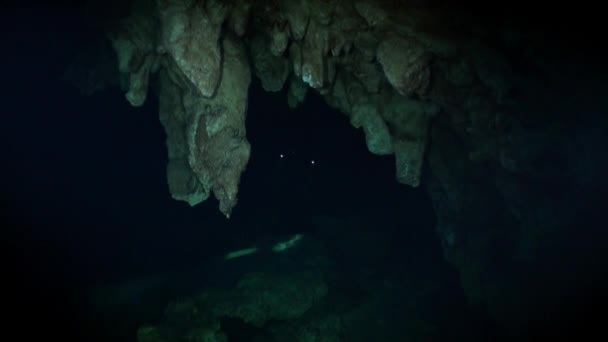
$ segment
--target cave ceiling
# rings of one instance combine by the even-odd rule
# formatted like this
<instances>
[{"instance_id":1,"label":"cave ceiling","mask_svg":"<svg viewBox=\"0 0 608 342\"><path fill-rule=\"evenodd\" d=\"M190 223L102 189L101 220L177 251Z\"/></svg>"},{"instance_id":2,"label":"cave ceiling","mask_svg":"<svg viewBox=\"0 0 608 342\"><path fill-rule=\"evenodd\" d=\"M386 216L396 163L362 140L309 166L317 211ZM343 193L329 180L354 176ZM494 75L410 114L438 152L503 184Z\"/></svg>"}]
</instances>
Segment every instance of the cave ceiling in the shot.
<instances>
[{"instance_id":1,"label":"cave ceiling","mask_svg":"<svg viewBox=\"0 0 608 342\"><path fill-rule=\"evenodd\" d=\"M113 50L117 84L124 90L126 99L132 106L142 106L148 96L158 96L160 119L166 131L169 160L167 167L168 186L173 198L195 205L214 195L219 202L221 212L228 217L237 202L240 177L247 166L252 148L246 137L248 90L254 76L267 92L285 91L290 107L297 107L310 91L319 93L329 105L348 117L353 127L363 130L368 150L375 155L394 155L396 181L408 186L419 187L430 142L430 127L438 117L451 127L467 150L466 159L481 162L491 161L507 170L517 172L526 166L519 163L510 134L525 111L532 111L521 98L529 97L550 99L553 95L539 82L523 81L511 56L503 50L518 51L527 64L539 64L546 69L555 67L549 59L539 63L543 51L528 44L530 40L543 38L513 27L488 29L487 20L476 20L474 12L427 5L428 1L381 1L295 0L273 1L234 0L139 0L122 3L121 9L114 12L106 9L105 36ZM433 166L442 182L450 183L449 176L441 173L441 162Z\"/></svg>"}]
</instances>

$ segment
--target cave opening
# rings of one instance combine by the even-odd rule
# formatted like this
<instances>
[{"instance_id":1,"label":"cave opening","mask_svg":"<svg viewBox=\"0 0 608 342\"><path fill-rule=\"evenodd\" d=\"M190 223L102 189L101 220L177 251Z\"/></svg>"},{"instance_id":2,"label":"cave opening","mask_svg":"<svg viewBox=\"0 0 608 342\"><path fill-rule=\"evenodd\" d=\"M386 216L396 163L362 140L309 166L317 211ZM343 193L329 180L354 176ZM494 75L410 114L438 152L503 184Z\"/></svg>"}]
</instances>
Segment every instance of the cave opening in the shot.
<instances>
[{"instance_id":1,"label":"cave opening","mask_svg":"<svg viewBox=\"0 0 608 342\"><path fill-rule=\"evenodd\" d=\"M317 91L310 89L304 101L296 108L289 108L287 101L287 89L273 93L264 91L258 79L254 78L249 91L247 123L247 134L252 147L251 158L240 182L239 203L231 220L253 222L260 220L267 222L262 231L256 231L257 224L244 224L245 235L258 234L287 234L311 232L316 217L346 217L367 216L367 221L376 219L377 224L370 228L368 221L359 226L396 235L398 243L405 244L416 240L435 252L441 257L440 244L434 233L435 218L431 201L423 186L415 188L398 183L395 177L395 156L381 156L373 154L367 148L363 130L351 126L348 116L329 106Z\"/></svg>"}]
</instances>

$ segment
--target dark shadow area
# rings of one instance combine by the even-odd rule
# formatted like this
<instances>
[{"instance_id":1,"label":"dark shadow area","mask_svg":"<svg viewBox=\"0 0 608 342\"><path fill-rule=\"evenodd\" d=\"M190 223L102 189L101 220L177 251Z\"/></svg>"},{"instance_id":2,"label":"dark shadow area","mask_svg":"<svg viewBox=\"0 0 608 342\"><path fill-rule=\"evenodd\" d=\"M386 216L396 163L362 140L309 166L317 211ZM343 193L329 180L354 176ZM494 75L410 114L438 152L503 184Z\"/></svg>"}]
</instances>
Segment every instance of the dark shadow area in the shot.
<instances>
[{"instance_id":1,"label":"dark shadow area","mask_svg":"<svg viewBox=\"0 0 608 342\"><path fill-rule=\"evenodd\" d=\"M269 341L273 341L272 337L265 331L263 327L257 327L252 324L248 323L241 319L227 317L223 317L220 321L221 330L225 332L228 342L252 342L260 340Z\"/></svg>"}]
</instances>

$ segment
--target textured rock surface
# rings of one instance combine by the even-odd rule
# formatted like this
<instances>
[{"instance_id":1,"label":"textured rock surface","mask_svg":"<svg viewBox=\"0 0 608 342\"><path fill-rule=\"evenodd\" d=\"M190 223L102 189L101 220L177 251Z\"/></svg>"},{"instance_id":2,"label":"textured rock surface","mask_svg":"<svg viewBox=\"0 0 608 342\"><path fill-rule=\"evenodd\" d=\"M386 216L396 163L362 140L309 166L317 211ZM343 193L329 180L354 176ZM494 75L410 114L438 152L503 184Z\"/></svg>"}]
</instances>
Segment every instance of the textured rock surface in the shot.
<instances>
[{"instance_id":1,"label":"textured rock surface","mask_svg":"<svg viewBox=\"0 0 608 342\"><path fill-rule=\"evenodd\" d=\"M171 303L166 310L164 324L159 326L148 326L140 328L138 332L138 341L143 342L174 341L180 341L185 337L195 341L226 341L226 337L220 326L220 320L225 318L238 319L247 324L260 327L271 321L286 321L298 319L327 294L327 286L318 272L314 271L302 271L289 274L275 275L267 273L252 273L244 275L231 290L205 290L195 297L187 298Z\"/></svg>"},{"instance_id":2,"label":"textured rock surface","mask_svg":"<svg viewBox=\"0 0 608 342\"><path fill-rule=\"evenodd\" d=\"M538 308L550 306L572 279L554 277L548 296L536 298L533 289L544 283L539 272L543 260L556 258L577 233L576 221L600 201L593 188L606 189L604 176L608 163L598 148L606 145L606 105L599 102L604 82L594 82L599 72L591 71L590 54L578 58L575 46L554 47L563 37L548 38L545 32L520 30L507 20L495 21L448 9L426 7L426 2L361 0L356 2L308 0L262 1L141 1L136 2L131 13L108 33L117 55L118 70L127 81L126 96L132 105L141 105L146 98L149 83L158 88L161 120L166 129L169 160L167 175L172 197L195 205L214 193L227 216L236 203L240 173L246 168L249 153L244 124L250 73L258 77L266 91L278 91L288 86L288 104L293 107L304 101L307 91L319 91L328 104L348 116L353 126L364 131L369 151L378 155L394 155L397 181L412 186L423 184L431 194L437 216L437 230L447 259L457 267L468 299L486 309L508 330L525 330L526 321L536 313L517 305L539 300ZM575 257L589 254L586 249L568 251ZM150 82L153 73L159 82Z\"/></svg>"},{"instance_id":3,"label":"textured rock surface","mask_svg":"<svg viewBox=\"0 0 608 342\"><path fill-rule=\"evenodd\" d=\"M246 99L251 72L260 78L264 89L275 92L281 90L289 80L289 103L292 107L303 101L307 88L312 88L325 96L328 102L349 116L354 127L363 129L369 149L372 153L383 155L396 154L396 180L416 187L420 182L430 116L428 96L431 80L432 50L414 38L395 30L386 10L372 1L362 1L355 4L333 1L285 1L280 3L243 1L232 2L179 0L167 1L135 1L130 15L120 20L107 34L118 57L118 70L128 81L126 96L131 105L140 106L146 101L151 74L157 75L161 106L160 115L168 136L169 162L167 169L169 187L173 197L194 205L208 198L211 190L219 200L222 213L229 215L236 202L239 176L246 166L249 155L249 146L245 139L244 118L246 114Z\"/></svg>"},{"instance_id":4,"label":"textured rock surface","mask_svg":"<svg viewBox=\"0 0 608 342\"><path fill-rule=\"evenodd\" d=\"M558 77L559 72L522 72L536 63L534 55L520 56L517 67L499 52L477 44L471 44L475 57L461 60L437 59L435 66L437 71L429 95L445 111L433 120L428 157L429 175L427 186L433 200L437 217L437 231L442 241L446 258L458 268L464 289L471 301L486 309L511 333L523 333L532 320L553 319L560 312L569 291L582 286L576 275L583 266L593 264L591 255L597 252L603 242L589 243L585 234L601 235L591 213L597 211L596 191L579 185L584 177L573 170L580 166L606 170L608 166L604 157L583 153L574 158L568 151L580 150L582 140L592 154L597 153L598 131L608 132L608 125L601 113L606 113L607 107L597 92L599 79L585 74L597 66L584 65L564 56L563 50L550 59L556 70L572 70L567 79ZM606 182L600 177L592 177L594 185L605 192ZM584 278L597 277L598 270L587 266ZM572 90L571 81L580 86ZM538 47L542 42L527 42Z\"/></svg>"},{"instance_id":5,"label":"textured rock surface","mask_svg":"<svg viewBox=\"0 0 608 342\"><path fill-rule=\"evenodd\" d=\"M157 1L161 32L157 48L158 52L168 54L183 74L203 96L208 97L213 96L220 80L221 68L221 51L220 42L221 26L226 18L228 11L221 1L172 0L174 1Z\"/></svg>"},{"instance_id":6,"label":"textured rock surface","mask_svg":"<svg viewBox=\"0 0 608 342\"><path fill-rule=\"evenodd\" d=\"M382 66L388 80L401 95L408 96L413 94L420 95L424 95L430 86L430 56L420 44L402 38L392 37L388 37L382 41L378 47L377 54L378 61Z\"/></svg>"},{"instance_id":7,"label":"textured rock surface","mask_svg":"<svg viewBox=\"0 0 608 342\"><path fill-rule=\"evenodd\" d=\"M233 317L242 319L246 322L257 326L261 326L270 320L288 320L295 319L301 316L317 302L327 294L328 289L320 274L313 272L301 272L297 274L276 276L262 273L246 275L240 280L234 288L227 293L220 293L212 294L210 298L205 295L201 298L202 305L207 306L214 317Z\"/></svg>"},{"instance_id":8,"label":"textured rock surface","mask_svg":"<svg viewBox=\"0 0 608 342\"><path fill-rule=\"evenodd\" d=\"M211 190L220 202L220 209L227 217L236 203L240 175L246 166L251 148L245 137L245 119L247 103L247 93L250 80L250 72L244 53L244 46L227 36L222 43L224 59L222 64L224 71L215 97L207 98L192 89L180 91L179 86L171 78L171 70L164 71L160 81L161 91L160 96L161 102L160 115L168 137L169 154L168 177L170 190L174 197L194 205L206 199Z\"/></svg>"},{"instance_id":9,"label":"textured rock surface","mask_svg":"<svg viewBox=\"0 0 608 342\"><path fill-rule=\"evenodd\" d=\"M167 173L169 188L173 197L193 205L205 200L212 191L220 203L220 210L228 217L236 204L240 174L245 169L251 148L245 137L245 120L248 89L251 75L244 43L234 36L221 34L221 27L228 14L228 9L221 2L165 1L155 3L143 1L109 35L118 57L119 72L129 76L129 85L126 97L133 106L141 106L145 100L151 73L159 72L160 119L166 129L169 154Z\"/></svg>"}]
</instances>

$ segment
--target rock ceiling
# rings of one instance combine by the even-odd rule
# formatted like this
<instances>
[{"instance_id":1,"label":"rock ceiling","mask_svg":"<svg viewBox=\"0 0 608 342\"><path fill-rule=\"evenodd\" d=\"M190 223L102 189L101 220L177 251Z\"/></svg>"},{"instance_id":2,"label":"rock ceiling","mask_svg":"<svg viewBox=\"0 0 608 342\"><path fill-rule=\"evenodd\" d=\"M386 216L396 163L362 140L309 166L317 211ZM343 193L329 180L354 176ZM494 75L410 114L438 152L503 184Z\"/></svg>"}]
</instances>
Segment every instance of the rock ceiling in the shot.
<instances>
[{"instance_id":1,"label":"rock ceiling","mask_svg":"<svg viewBox=\"0 0 608 342\"><path fill-rule=\"evenodd\" d=\"M126 98L134 106L141 106L147 98L151 74L157 76L161 120L167 132L169 153L168 182L173 197L193 205L205 200L212 192L220 203L220 209L227 217L236 203L239 179L248 162L251 149L245 133L248 88L253 75L259 78L265 90L275 92L287 87L290 106L297 106L309 90L320 92L328 104L348 116L353 126L364 131L369 152L381 155L395 154L397 181L412 186L419 186L431 119L442 110L462 113L462 121L474 116L467 130L483 131L493 125L495 130L506 120L496 106L506 102L511 81L505 76L509 67L502 58L493 58L494 52L472 39L458 41L435 32L422 11L415 8L392 7L395 2L361 1L356 2L308 0L264 1L203 1L178 0L174 1L136 1L129 15L117 21L107 31L118 58L118 68L125 82ZM474 158L484 158L490 151L473 151ZM484 148L497 148L496 141ZM508 155L503 153L504 162L508 163Z\"/></svg>"}]
</instances>

